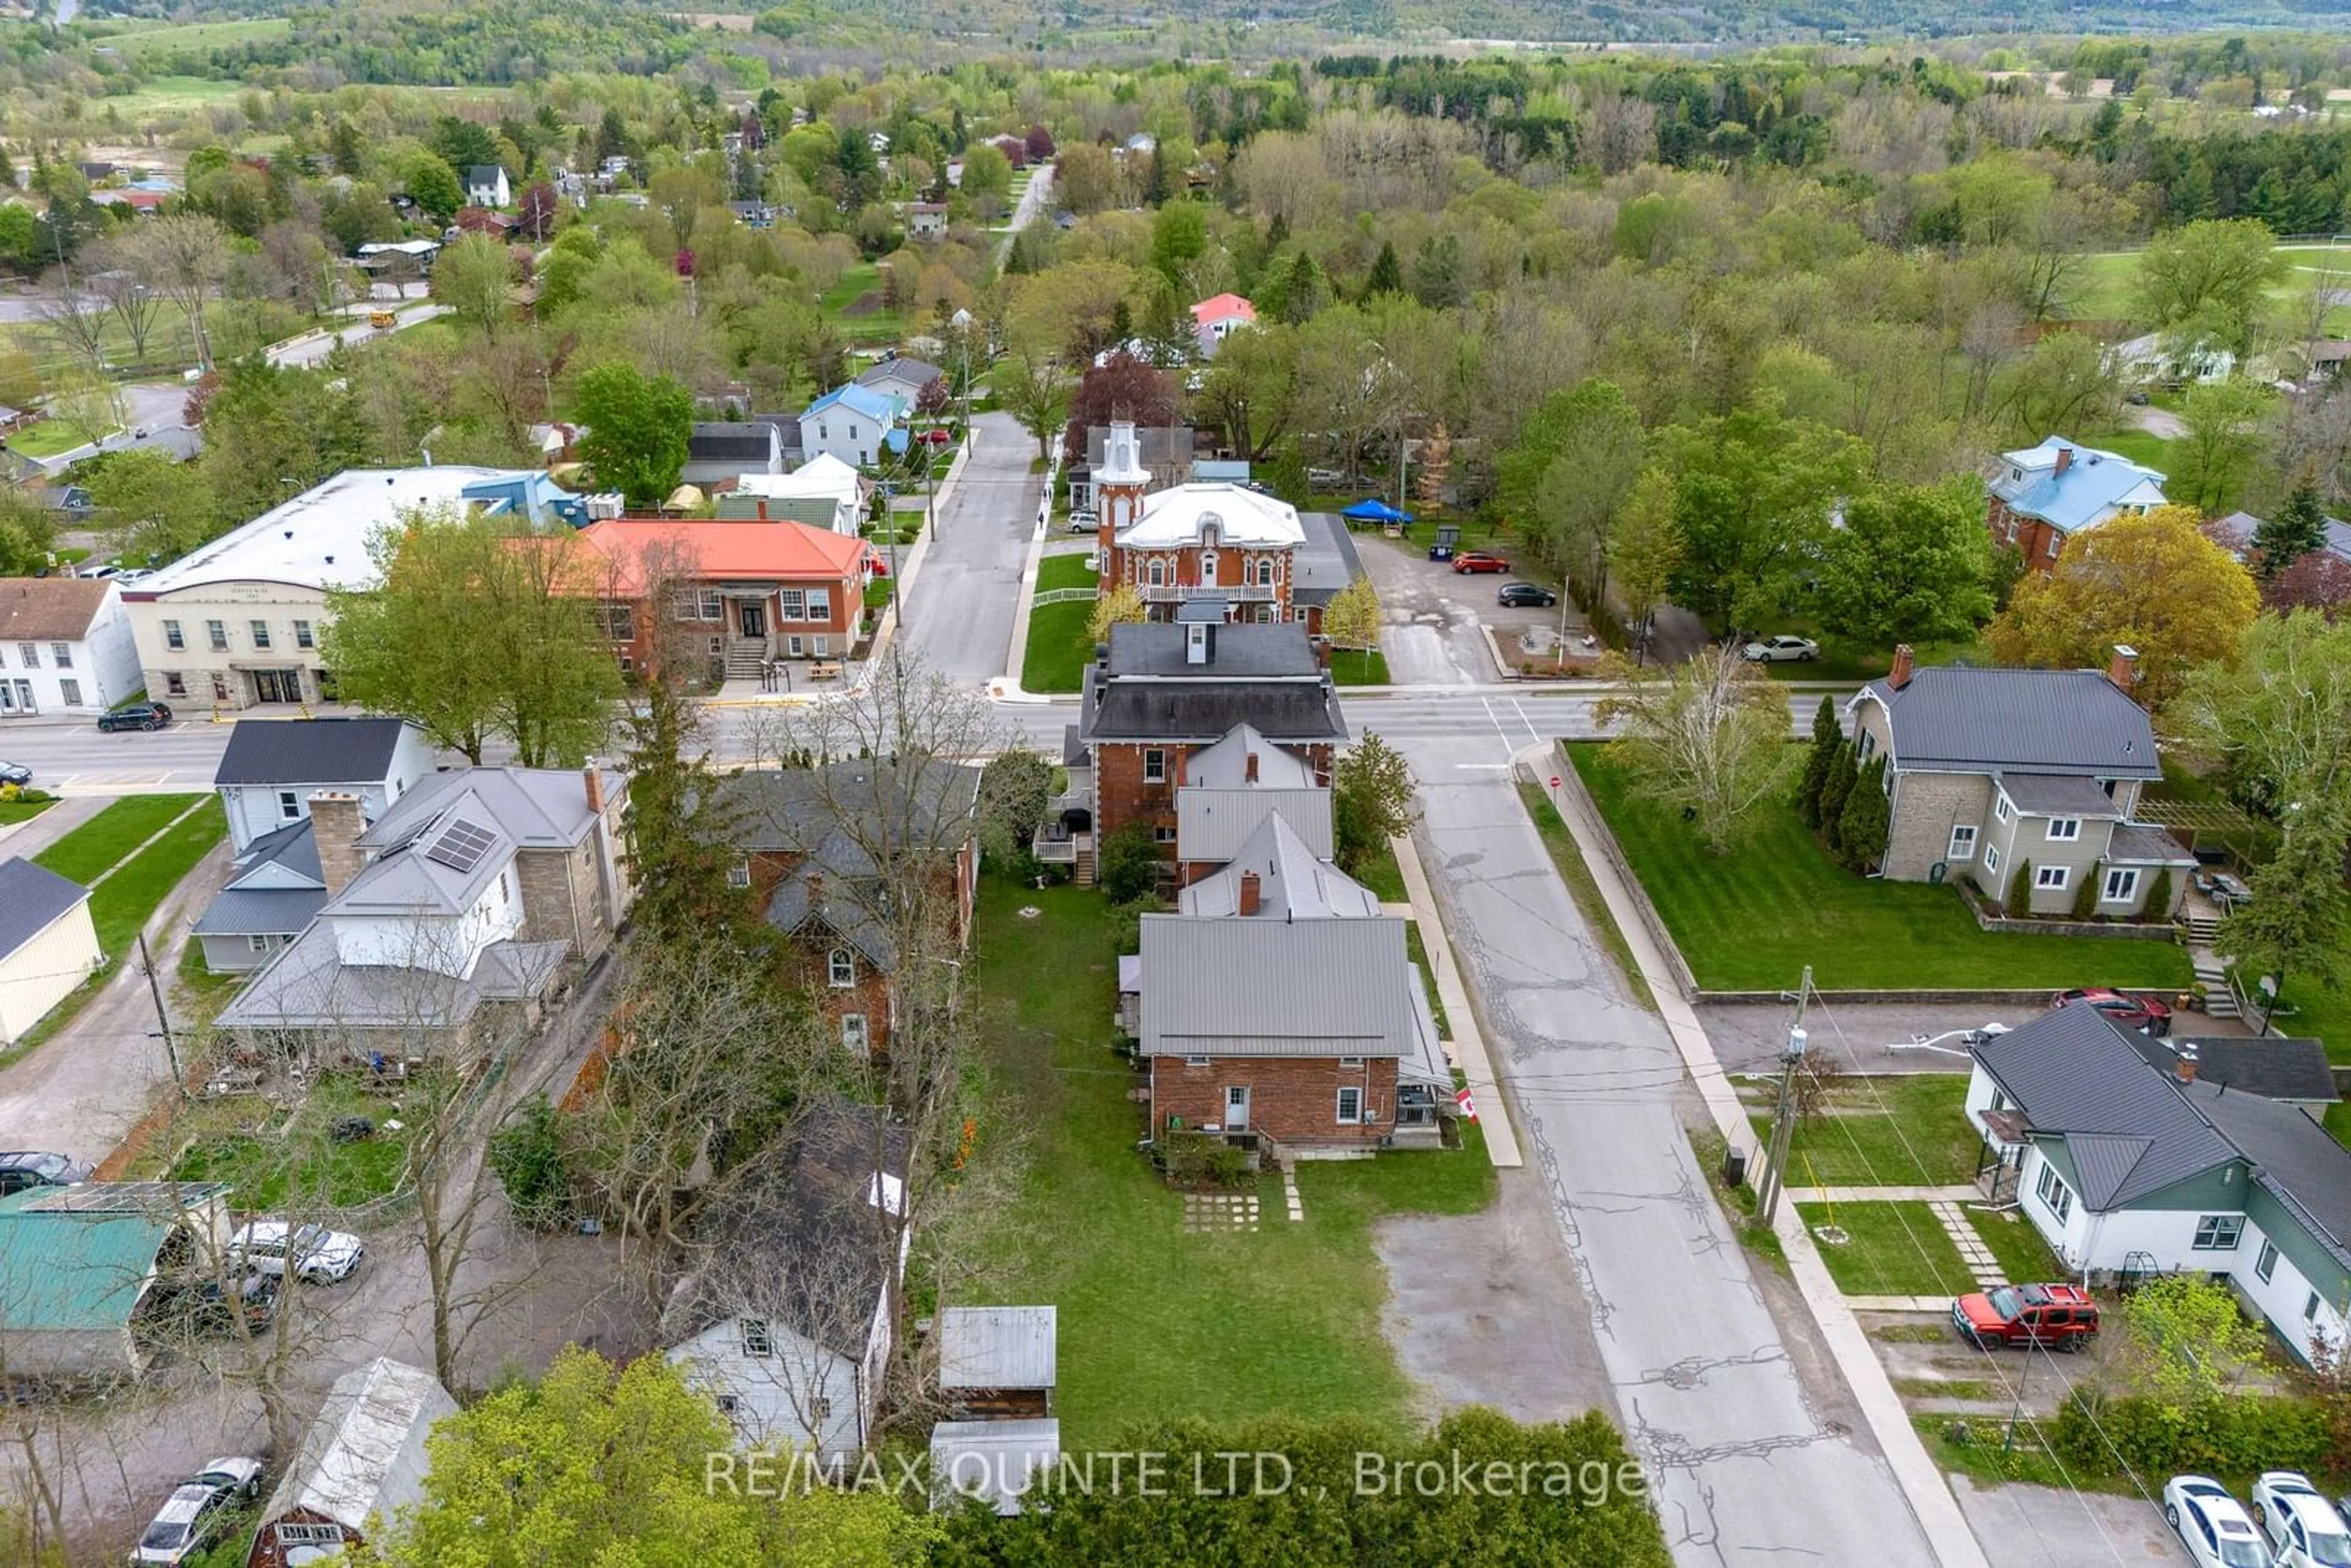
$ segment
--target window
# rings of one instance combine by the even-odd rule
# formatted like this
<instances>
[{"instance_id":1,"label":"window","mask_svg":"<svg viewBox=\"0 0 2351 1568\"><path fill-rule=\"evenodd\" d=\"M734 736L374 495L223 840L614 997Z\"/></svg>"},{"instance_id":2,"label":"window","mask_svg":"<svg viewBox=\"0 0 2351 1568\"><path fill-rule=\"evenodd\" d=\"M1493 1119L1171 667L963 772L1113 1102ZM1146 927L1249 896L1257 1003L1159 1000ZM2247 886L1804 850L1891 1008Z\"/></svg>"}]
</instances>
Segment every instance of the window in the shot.
<instances>
[{"instance_id":1,"label":"window","mask_svg":"<svg viewBox=\"0 0 2351 1568\"><path fill-rule=\"evenodd\" d=\"M1347 1086L1338 1089L1336 1098L1336 1121L1342 1124L1357 1124L1363 1120L1363 1090L1356 1086Z\"/></svg>"},{"instance_id":2,"label":"window","mask_svg":"<svg viewBox=\"0 0 2351 1568\"><path fill-rule=\"evenodd\" d=\"M1154 828L1154 840L1156 844L1171 844L1176 841L1176 830L1171 827L1161 825Z\"/></svg>"},{"instance_id":3,"label":"window","mask_svg":"<svg viewBox=\"0 0 2351 1568\"><path fill-rule=\"evenodd\" d=\"M2071 868L2064 865L2044 865L2035 868L2035 887L2039 890L2061 891L2068 887Z\"/></svg>"},{"instance_id":4,"label":"window","mask_svg":"<svg viewBox=\"0 0 2351 1568\"><path fill-rule=\"evenodd\" d=\"M2036 1186L2036 1193L2049 1213L2062 1225L2068 1221L2074 1197L2070 1188L2053 1167L2043 1160Z\"/></svg>"},{"instance_id":5,"label":"window","mask_svg":"<svg viewBox=\"0 0 2351 1568\"><path fill-rule=\"evenodd\" d=\"M816 622L828 622L831 619L831 600L829 591L818 589L807 591L806 619Z\"/></svg>"},{"instance_id":6,"label":"window","mask_svg":"<svg viewBox=\"0 0 2351 1568\"><path fill-rule=\"evenodd\" d=\"M1339 1059L1340 1065L1343 1068L1360 1068L1363 1064L1364 1059L1360 1056L1343 1056Z\"/></svg>"},{"instance_id":7,"label":"window","mask_svg":"<svg viewBox=\"0 0 2351 1568\"><path fill-rule=\"evenodd\" d=\"M805 652L805 644L803 637L799 634L793 634L787 637L786 641L788 656L796 658L803 656Z\"/></svg>"},{"instance_id":8,"label":"window","mask_svg":"<svg viewBox=\"0 0 2351 1568\"><path fill-rule=\"evenodd\" d=\"M2264 1239L2254 1270L2256 1277L2265 1284L2271 1282L2279 1256L2278 1250L2274 1244Z\"/></svg>"},{"instance_id":9,"label":"window","mask_svg":"<svg viewBox=\"0 0 2351 1568\"><path fill-rule=\"evenodd\" d=\"M1148 563L1147 579L1149 586L1160 587L1165 585L1165 565L1161 560L1155 559Z\"/></svg>"},{"instance_id":10,"label":"window","mask_svg":"<svg viewBox=\"0 0 2351 1568\"><path fill-rule=\"evenodd\" d=\"M731 1417L740 1411L740 1398L729 1393L715 1396L714 1402L717 1409L721 1414Z\"/></svg>"},{"instance_id":11,"label":"window","mask_svg":"<svg viewBox=\"0 0 2351 1568\"><path fill-rule=\"evenodd\" d=\"M857 1054L864 1054L870 1050L870 1039L866 1016L861 1012L842 1015L841 1022L842 1044L845 1050Z\"/></svg>"},{"instance_id":12,"label":"window","mask_svg":"<svg viewBox=\"0 0 2351 1568\"><path fill-rule=\"evenodd\" d=\"M249 622L253 646L257 650L266 650L271 647L270 629L266 621L256 619Z\"/></svg>"},{"instance_id":13,"label":"window","mask_svg":"<svg viewBox=\"0 0 2351 1568\"><path fill-rule=\"evenodd\" d=\"M37 644L27 642L19 643L19 656L23 667L29 670L40 668Z\"/></svg>"},{"instance_id":14,"label":"window","mask_svg":"<svg viewBox=\"0 0 2351 1568\"><path fill-rule=\"evenodd\" d=\"M2045 553L2047 557L2053 559L2059 555L2062 544L2062 538L2053 532L2046 541Z\"/></svg>"},{"instance_id":15,"label":"window","mask_svg":"<svg viewBox=\"0 0 2351 1568\"><path fill-rule=\"evenodd\" d=\"M2077 818L2053 818L2048 821L2045 831L2045 838L2051 841L2071 841L2078 840L2080 835L2081 821Z\"/></svg>"},{"instance_id":16,"label":"window","mask_svg":"<svg viewBox=\"0 0 2351 1568\"><path fill-rule=\"evenodd\" d=\"M1952 830L1947 852L1947 860L1963 862L1971 861L1974 857L1978 830L1974 825L1957 825Z\"/></svg>"},{"instance_id":17,"label":"window","mask_svg":"<svg viewBox=\"0 0 2351 1568\"><path fill-rule=\"evenodd\" d=\"M2314 1291L2308 1293L2303 1313L2305 1322L2315 1322L2321 1303L2321 1299L2317 1292Z\"/></svg>"},{"instance_id":18,"label":"window","mask_svg":"<svg viewBox=\"0 0 2351 1568\"><path fill-rule=\"evenodd\" d=\"M831 1403L829 1398L820 1396L810 1396L808 1404L809 1419L811 1425L820 1425L829 1421L832 1412Z\"/></svg>"},{"instance_id":19,"label":"window","mask_svg":"<svg viewBox=\"0 0 2351 1568\"><path fill-rule=\"evenodd\" d=\"M1204 1068L1209 1066L1210 1059L1207 1054L1189 1054L1185 1059L1185 1062L1187 1067L1197 1067Z\"/></svg>"},{"instance_id":20,"label":"window","mask_svg":"<svg viewBox=\"0 0 2351 1568\"><path fill-rule=\"evenodd\" d=\"M1861 728L1855 754L1860 761L1866 762L1874 757L1876 744L1874 733L1865 727Z\"/></svg>"},{"instance_id":21,"label":"window","mask_svg":"<svg viewBox=\"0 0 2351 1568\"><path fill-rule=\"evenodd\" d=\"M298 794L294 790L283 790L278 792L277 798L280 820L288 822L300 821L301 813Z\"/></svg>"},{"instance_id":22,"label":"window","mask_svg":"<svg viewBox=\"0 0 2351 1568\"><path fill-rule=\"evenodd\" d=\"M726 881L729 887L739 889L748 888L751 884L750 866L747 860L733 863L728 869Z\"/></svg>"},{"instance_id":23,"label":"window","mask_svg":"<svg viewBox=\"0 0 2351 1568\"><path fill-rule=\"evenodd\" d=\"M718 591L713 588L691 589L681 589L673 595L677 620L684 621L716 622L723 619L723 600Z\"/></svg>"},{"instance_id":24,"label":"window","mask_svg":"<svg viewBox=\"0 0 2351 1568\"><path fill-rule=\"evenodd\" d=\"M805 597L803 591L796 589L778 590L778 620L801 620L806 618L804 606Z\"/></svg>"},{"instance_id":25,"label":"window","mask_svg":"<svg viewBox=\"0 0 2351 1568\"><path fill-rule=\"evenodd\" d=\"M316 648L312 624L308 620L297 620L292 622L296 644L298 649L310 650Z\"/></svg>"},{"instance_id":26,"label":"window","mask_svg":"<svg viewBox=\"0 0 2351 1568\"><path fill-rule=\"evenodd\" d=\"M207 620L206 626L209 648L214 651L224 652L227 650L228 645L225 622L218 620Z\"/></svg>"},{"instance_id":27,"label":"window","mask_svg":"<svg viewBox=\"0 0 2351 1568\"><path fill-rule=\"evenodd\" d=\"M182 624L178 620L166 620L162 623L167 647L173 651L184 651L185 645Z\"/></svg>"},{"instance_id":28,"label":"window","mask_svg":"<svg viewBox=\"0 0 2351 1568\"><path fill-rule=\"evenodd\" d=\"M633 607L626 602L606 601L599 606L598 621L603 634L610 641L620 643L634 641ZM298 622L298 635L307 622Z\"/></svg>"},{"instance_id":29,"label":"window","mask_svg":"<svg viewBox=\"0 0 2351 1568\"><path fill-rule=\"evenodd\" d=\"M77 679L67 678L60 681L60 694L63 704L68 706L78 706L81 703L80 688Z\"/></svg>"},{"instance_id":30,"label":"window","mask_svg":"<svg viewBox=\"0 0 2351 1568\"><path fill-rule=\"evenodd\" d=\"M2105 874L2101 902L2125 904L2132 902L2137 895L2139 873L2137 869L2110 869Z\"/></svg>"},{"instance_id":31,"label":"window","mask_svg":"<svg viewBox=\"0 0 2351 1568\"><path fill-rule=\"evenodd\" d=\"M287 945L287 937L277 935L252 935L247 937L249 952L258 955L265 955Z\"/></svg>"},{"instance_id":32,"label":"window","mask_svg":"<svg viewBox=\"0 0 2351 1568\"><path fill-rule=\"evenodd\" d=\"M738 1321L743 1355L747 1357L763 1358L771 1356L776 1353L769 1322L762 1319L745 1318Z\"/></svg>"},{"instance_id":33,"label":"window","mask_svg":"<svg viewBox=\"0 0 2351 1568\"><path fill-rule=\"evenodd\" d=\"M213 700L216 703L225 703L231 700L227 679L225 674L218 672L214 672L211 676Z\"/></svg>"},{"instance_id":34,"label":"window","mask_svg":"<svg viewBox=\"0 0 2351 1568\"><path fill-rule=\"evenodd\" d=\"M2199 1218L2192 1245L2195 1250L2233 1250L2240 1245L2244 1221L2242 1215L2206 1215Z\"/></svg>"},{"instance_id":35,"label":"window","mask_svg":"<svg viewBox=\"0 0 2351 1568\"><path fill-rule=\"evenodd\" d=\"M1161 783L1166 780L1166 754L1162 748L1145 748L1144 755L1144 780L1148 783Z\"/></svg>"},{"instance_id":36,"label":"window","mask_svg":"<svg viewBox=\"0 0 2351 1568\"><path fill-rule=\"evenodd\" d=\"M824 635L817 635L811 638L811 653L814 658L822 659L829 656L829 638Z\"/></svg>"},{"instance_id":37,"label":"window","mask_svg":"<svg viewBox=\"0 0 2351 1568\"><path fill-rule=\"evenodd\" d=\"M1984 862L1988 871L1997 873L2001 862L2001 857L1998 846L1987 844L1984 850Z\"/></svg>"},{"instance_id":38,"label":"window","mask_svg":"<svg viewBox=\"0 0 2351 1568\"><path fill-rule=\"evenodd\" d=\"M2004 794L1996 796L1995 806L1995 816L1998 822L2006 823L2011 819L2011 810L2010 804Z\"/></svg>"},{"instance_id":39,"label":"window","mask_svg":"<svg viewBox=\"0 0 2351 1568\"><path fill-rule=\"evenodd\" d=\"M847 988L854 985L856 978L854 956L847 947L831 949L828 958L828 984L835 988Z\"/></svg>"},{"instance_id":40,"label":"window","mask_svg":"<svg viewBox=\"0 0 2351 1568\"><path fill-rule=\"evenodd\" d=\"M183 698L186 695L184 678L180 673L173 672L165 674L166 695Z\"/></svg>"},{"instance_id":41,"label":"window","mask_svg":"<svg viewBox=\"0 0 2351 1568\"><path fill-rule=\"evenodd\" d=\"M1276 568L1273 558L1260 558L1258 564L1257 581L1259 586L1271 588L1275 582Z\"/></svg>"},{"instance_id":42,"label":"window","mask_svg":"<svg viewBox=\"0 0 2351 1568\"><path fill-rule=\"evenodd\" d=\"M60 669L73 668L70 643L54 641L51 645L52 659L55 667Z\"/></svg>"}]
</instances>

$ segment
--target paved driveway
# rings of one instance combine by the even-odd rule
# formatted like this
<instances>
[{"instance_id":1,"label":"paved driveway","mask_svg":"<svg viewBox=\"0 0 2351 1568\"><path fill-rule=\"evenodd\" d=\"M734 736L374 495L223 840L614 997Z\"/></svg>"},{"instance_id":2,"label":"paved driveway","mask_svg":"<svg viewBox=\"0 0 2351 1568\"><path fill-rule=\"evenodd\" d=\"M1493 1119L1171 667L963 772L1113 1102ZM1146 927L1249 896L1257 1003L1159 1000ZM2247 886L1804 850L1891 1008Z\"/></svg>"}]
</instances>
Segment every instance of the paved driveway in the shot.
<instances>
[{"instance_id":1,"label":"paved driveway","mask_svg":"<svg viewBox=\"0 0 2351 1568\"><path fill-rule=\"evenodd\" d=\"M906 591L904 647L956 680L977 684L1004 675L1026 550L1034 529L1042 476L1028 471L1037 444L1009 414L986 412L974 417L976 444L952 495L940 511L921 570Z\"/></svg>"},{"instance_id":2,"label":"paved driveway","mask_svg":"<svg viewBox=\"0 0 2351 1568\"><path fill-rule=\"evenodd\" d=\"M1535 737L1397 737L1421 781L1424 851L1522 1130L1525 1147L1544 1182L1580 1278L1604 1364L1632 1446L1644 1461L1677 1563L1803 1561L1892 1568L1935 1562L1881 1455L1811 1399L1747 1260L1708 1191L1676 1112L1684 1082L1678 1056L1659 1020L1626 1002L1514 796L1509 749Z\"/></svg>"},{"instance_id":3,"label":"paved driveway","mask_svg":"<svg viewBox=\"0 0 2351 1568\"><path fill-rule=\"evenodd\" d=\"M2189 1564L2193 1561L2163 1520L2158 1507L2144 1499L2016 1485L1985 1488L1956 1476L1951 1481L1959 1505L1994 1568L2052 1568L2054 1564L2094 1565Z\"/></svg>"},{"instance_id":4,"label":"paved driveway","mask_svg":"<svg viewBox=\"0 0 2351 1568\"><path fill-rule=\"evenodd\" d=\"M1493 609L1494 587L1505 578L1457 576L1446 567L1426 560L1425 547L1408 549L1370 529L1358 534L1358 552L1384 605L1385 622L1382 645L1393 684L1451 685L1499 683L1499 673L1479 626L1481 612Z\"/></svg>"}]
</instances>

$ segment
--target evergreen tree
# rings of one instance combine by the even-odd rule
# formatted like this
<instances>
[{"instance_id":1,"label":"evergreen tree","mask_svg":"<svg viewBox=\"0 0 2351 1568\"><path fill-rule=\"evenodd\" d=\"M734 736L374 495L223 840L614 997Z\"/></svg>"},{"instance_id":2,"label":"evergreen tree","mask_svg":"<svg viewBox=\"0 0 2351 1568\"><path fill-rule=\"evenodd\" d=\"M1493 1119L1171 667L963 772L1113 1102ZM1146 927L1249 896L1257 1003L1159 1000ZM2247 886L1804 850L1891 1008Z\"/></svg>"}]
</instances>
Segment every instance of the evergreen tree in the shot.
<instances>
[{"instance_id":1,"label":"evergreen tree","mask_svg":"<svg viewBox=\"0 0 2351 1568\"><path fill-rule=\"evenodd\" d=\"M1302 324L1320 311L1326 298L1322 272L1309 255L1302 251L1296 255L1287 277L1282 312L1283 319L1293 325Z\"/></svg>"},{"instance_id":2,"label":"evergreen tree","mask_svg":"<svg viewBox=\"0 0 2351 1568\"><path fill-rule=\"evenodd\" d=\"M1150 159L1144 198L1146 204L1156 209L1168 200L1173 191L1173 176L1164 147L1155 146Z\"/></svg>"},{"instance_id":3,"label":"evergreen tree","mask_svg":"<svg viewBox=\"0 0 2351 1568\"><path fill-rule=\"evenodd\" d=\"M2089 921L2095 915L2099 892L2104 872L2103 862L2094 862L2087 870L2076 890L2072 908L2072 917L2077 921Z\"/></svg>"},{"instance_id":4,"label":"evergreen tree","mask_svg":"<svg viewBox=\"0 0 2351 1568\"><path fill-rule=\"evenodd\" d=\"M1278 211L1270 220L1265 236L1265 252L1270 256L1290 238L1290 229L1285 215Z\"/></svg>"},{"instance_id":5,"label":"evergreen tree","mask_svg":"<svg viewBox=\"0 0 2351 1568\"><path fill-rule=\"evenodd\" d=\"M2005 904L2005 913L2011 920L2030 918L2034 869L2030 859L2019 861L2008 890Z\"/></svg>"},{"instance_id":6,"label":"evergreen tree","mask_svg":"<svg viewBox=\"0 0 2351 1568\"><path fill-rule=\"evenodd\" d=\"M1836 747L1835 759L1828 767L1819 796L1817 825L1823 843L1834 849L1839 843L1838 828L1847 800L1855 787L1858 776L1857 763L1852 747L1841 744Z\"/></svg>"},{"instance_id":7,"label":"evergreen tree","mask_svg":"<svg viewBox=\"0 0 2351 1568\"><path fill-rule=\"evenodd\" d=\"M1405 292L1402 267L1392 243L1384 241L1364 285L1362 297L1366 301L1386 295L1395 295Z\"/></svg>"},{"instance_id":8,"label":"evergreen tree","mask_svg":"<svg viewBox=\"0 0 2351 1568\"><path fill-rule=\"evenodd\" d=\"M631 877L638 890L631 919L653 944L698 944L721 935L742 946L763 946L771 934L748 887L730 887L728 873L740 857L733 847L739 812L720 787L706 749L689 756L682 749L693 742L693 707L677 684L658 673L645 685L631 725L633 742L625 821Z\"/></svg>"},{"instance_id":9,"label":"evergreen tree","mask_svg":"<svg viewBox=\"0 0 2351 1568\"><path fill-rule=\"evenodd\" d=\"M1824 694L1816 711L1811 746L1799 790L1798 807L1808 827L1821 827L1823 792L1844 741L1837 717L1834 699Z\"/></svg>"},{"instance_id":10,"label":"evergreen tree","mask_svg":"<svg viewBox=\"0 0 2351 1568\"><path fill-rule=\"evenodd\" d=\"M2259 556L2255 572L2263 581L2270 580L2298 559L2325 545L2325 515L2314 488L2305 482L2297 486L2275 514L2257 527L2253 541Z\"/></svg>"},{"instance_id":11,"label":"evergreen tree","mask_svg":"<svg viewBox=\"0 0 2351 1568\"><path fill-rule=\"evenodd\" d=\"M1886 847L1890 821L1886 774L1886 758L1881 755L1857 772L1855 782L1842 805L1837 822L1837 840L1841 859L1853 871L1865 873L1882 858Z\"/></svg>"},{"instance_id":12,"label":"evergreen tree","mask_svg":"<svg viewBox=\"0 0 2351 1568\"><path fill-rule=\"evenodd\" d=\"M2158 869L2148 886L2141 905L2142 918L2158 921L2168 918L2173 883L2171 870L2168 866Z\"/></svg>"}]
</instances>

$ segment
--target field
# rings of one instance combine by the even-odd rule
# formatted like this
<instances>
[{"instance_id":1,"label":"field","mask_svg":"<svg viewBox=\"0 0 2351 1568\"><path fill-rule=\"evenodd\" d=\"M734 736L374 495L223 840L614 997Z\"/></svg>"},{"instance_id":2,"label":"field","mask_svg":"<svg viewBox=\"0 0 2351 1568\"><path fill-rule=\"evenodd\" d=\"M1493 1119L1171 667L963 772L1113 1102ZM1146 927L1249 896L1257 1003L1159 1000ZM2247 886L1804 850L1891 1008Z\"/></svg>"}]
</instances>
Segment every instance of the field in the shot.
<instances>
[{"instance_id":1,"label":"field","mask_svg":"<svg viewBox=\"0 0 2351 1568\"><path fill-rule=\"evenodd\" d=\"M214 105L235 102L247 89L242 82L181 76L152 78L134 92L88 100L84 110L88 118L103 120L111 116L129 122L149 116L195 111Z\"/></svg>"},{"instance_id":2,"label":"field","mask_svg":"<svg viewBox=\"0 0 2351 1568\"><path fill-rule=\"evenodd\" d=\"M847 268L837 284L820 297L818 307L851 344L895 344L906 334L907 318L904 312L884 308L879 269L874 263L862 263Z\"/></svg>"},{"instance_id":3,"label":"field","mask_svg":"<svg viewBox=\"0 0 2351 1568\"><path fill-rule=\"evenodd\" d=\"M126 59L141 60L179 50L201 51L278 38L290 32L290 20L280 16L141 27L108 37L102 46L115 47Z\"/></svg>"},{"instance_id":4,"label":"field","mask_svg":"<svg viewBox=\"0 0 2351 1568\"><path fill-rule=\"evenodd\" d=\"M2132 292L2140 254L2135 249L2093 254L2061 293L2060 312L2076 320L2137 321ZM2273 301L2283 310L2296 311L2306 301L2308 291L2321 272L2333 271L2343 277L2342 287L2351 291L2351 246L2305 244L2278 246L2294 268L2286 281L2273 289ZM2351 332L2351 308L2337 304L2326 312L2325 329L2337 337Z\"/></svg>"}]
</instances>

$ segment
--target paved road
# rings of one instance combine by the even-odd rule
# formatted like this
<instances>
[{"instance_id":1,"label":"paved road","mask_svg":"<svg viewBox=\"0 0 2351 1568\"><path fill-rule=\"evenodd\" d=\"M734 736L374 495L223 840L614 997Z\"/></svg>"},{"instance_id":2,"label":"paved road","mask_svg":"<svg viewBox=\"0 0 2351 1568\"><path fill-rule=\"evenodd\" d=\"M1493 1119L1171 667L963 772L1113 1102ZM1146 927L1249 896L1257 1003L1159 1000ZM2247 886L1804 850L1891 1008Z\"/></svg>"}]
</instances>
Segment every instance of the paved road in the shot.
<instances>
[{"instance_id":1,"label":"paved road","mask_svg":"<svg viewBox=\"0 0 2351 1568\"><path fill-rule=\"evenodd\" d=\"M333 351L338 343L356 344L388 334L370 327L362 317L335 330L309 333L273 346L266 350L267 361L276 365L303 367L319 364ZM401 330L448 313L446 306L426 303L399 308L392 331Z\"/></svg>"},{"instance_id":2,"label":"paved road","mask_svg":"<svg viewBox=\"0 0 2351 1568\"><path fill-rule=\"evenodd\" d=\"M1645 1463L1677 1563L1690 1565L1771 1561L1929 1565L1935 1559L1880 1455L1814 1412L1740 1248L1730 1234L1683 1134L1681 1061L1660 1020L1626 1002L1514 795L1507 765L1513 750L1558 731L1531 723L1431 733L1430 716L1399 704L1393 731L1385 706L1359 719L1400 741L1421 782L1424 846L1531 1159L1543 1178L1577 1268L1627 1437Z\"/></svg>"},{"instance_id":3,"label":"paved road","mask_svg":"<svg viewBox=\"0 0 2351 1568\"><path fill-rule=\"evenodd\" d=\"M1009 220L1006 233L998 248L997 265L1001 267L1018 234L1045 211L1053 181L1053 168L1049 164L1037 169L1026 188Z\"/></svg>"},{"instance_id":4,"label":"paved road","mask_svg":"<svg viewBox=\"0 0 2351 1568\"><path fill-rule=\"evenodd\" d=\"M974 417L975 443L961 476L940 513L920 571L906 593L904 649L957 681L977 685L1004 674L1024 559L1037 511L1041 477L1028 471L1036 444L1009 414L985 412Z\"/></svg>"}]
</instances>

